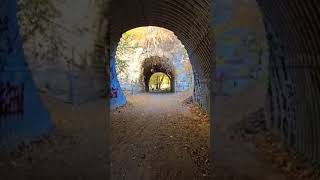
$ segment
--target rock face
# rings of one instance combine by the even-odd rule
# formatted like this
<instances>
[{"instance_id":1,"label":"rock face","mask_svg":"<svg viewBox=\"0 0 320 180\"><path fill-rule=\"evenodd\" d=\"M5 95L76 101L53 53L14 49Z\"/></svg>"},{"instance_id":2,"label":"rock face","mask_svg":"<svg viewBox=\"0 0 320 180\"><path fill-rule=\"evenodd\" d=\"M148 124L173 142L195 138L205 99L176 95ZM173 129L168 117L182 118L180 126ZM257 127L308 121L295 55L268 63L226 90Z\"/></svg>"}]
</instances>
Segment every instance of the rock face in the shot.
<instances>
[{"instance_id":1,"label":"rock face","mask_svg":"<svg viewBox=\"0 0 320 180\"><path fill-rule=\"evenodd\" d=\"M0 119L1 123L0 130L0 150L9 150L24 141L30 141L36 139L41 135L48 132L52 127L51 121L47 109L43 104L37 92L32 76L24 59L22 50L20 37L17 24L16 13L16 1L0 0L0 7L0 73Z\"/></svg>"},{"instance_id":2,"label":"rock face","mask_svg":"<svg viewBox=\"0 0 320 180\"><path fill-rule=\"evenodd\" d=\"M180 92L188 90L192 87L193 73L187 51L181 42L173 32L167 29L162 28L160 27L148 26L133 29L124 33L118 45L117 52L117 76L120 82L121 88L129 93L135 94L147 91L149 91L149 79L154 73L161 72L167 75L171 82L172 92Z\"/></svg>"}]
</instances>

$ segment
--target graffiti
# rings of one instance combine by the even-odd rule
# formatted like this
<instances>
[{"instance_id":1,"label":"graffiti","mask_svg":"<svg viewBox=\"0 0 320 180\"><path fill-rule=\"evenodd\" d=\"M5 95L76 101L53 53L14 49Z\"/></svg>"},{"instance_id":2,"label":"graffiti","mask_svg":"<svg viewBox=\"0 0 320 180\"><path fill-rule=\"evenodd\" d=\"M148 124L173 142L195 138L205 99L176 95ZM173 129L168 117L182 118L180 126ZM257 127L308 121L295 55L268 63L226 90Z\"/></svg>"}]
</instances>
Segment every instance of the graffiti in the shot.
<instances>
[{"instance_id":1,"label":"graffiti","mask_svg":"<svg viewBox=\"0 0 320 180\"><path fill-rule=\"evenodd\" d=\"M0 118L4 117L5 118L9 116L16 115L23 115L24 111L24 84L18 85L11 84L10 82L5 82L7 83L0 82Z\"/></svg>"},{"instance_id":2,"label":"graffiti","mask_svg":"<svg viewBox=\"0 0 320 180\"><path fill-rule=\"evenodd\" d=\"M110 98L118 98L118 89L117 88L113 88L112 86L110 94Z\"/></svg>"}]
</instances>

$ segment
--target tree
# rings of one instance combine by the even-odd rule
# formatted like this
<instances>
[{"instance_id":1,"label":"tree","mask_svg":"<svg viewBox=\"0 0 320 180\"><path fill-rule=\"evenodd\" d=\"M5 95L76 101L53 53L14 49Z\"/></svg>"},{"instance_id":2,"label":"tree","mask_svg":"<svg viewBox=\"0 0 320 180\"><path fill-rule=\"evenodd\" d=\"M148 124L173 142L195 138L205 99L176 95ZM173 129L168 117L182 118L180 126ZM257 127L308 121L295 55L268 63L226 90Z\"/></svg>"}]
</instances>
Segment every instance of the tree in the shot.
<instances>
[{"instance_id":1,"label":"tree","mask_svg":"<svg viewBox=\"0 0 320 180\"><path fill-rule=\"evenodd\" d=\"M170 80L168 76L165 73L159 72L158 73L154 73L150 78L149 83L149 88L151 88L151 89L155 87L155 90L160 91L167 90L168 85L170 89ZM164 86L165 85L167 86Z\"/></svg>"}]
</instances>

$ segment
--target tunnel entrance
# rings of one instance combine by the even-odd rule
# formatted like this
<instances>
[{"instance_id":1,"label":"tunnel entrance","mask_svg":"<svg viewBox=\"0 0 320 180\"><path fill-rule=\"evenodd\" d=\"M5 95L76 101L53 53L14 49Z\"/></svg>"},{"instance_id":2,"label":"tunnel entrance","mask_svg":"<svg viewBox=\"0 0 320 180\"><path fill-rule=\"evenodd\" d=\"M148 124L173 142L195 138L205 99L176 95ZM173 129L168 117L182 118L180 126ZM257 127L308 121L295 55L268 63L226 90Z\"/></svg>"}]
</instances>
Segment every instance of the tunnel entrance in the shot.
<instances>
[{"instance_id":1,"label":"tunnel entrance","mask_svg":"<svg viewBox=\"0 0 320 180\"><path fill-rule=\"evenodd\" d=\"M157 57L150 57L152 58L148 58L143 62L142 67L143 68L142 73L143 76L140 78L143 78L146 93L151 91L149 90L153 88L151 87L150 86L150 82L151 82L155 83L151 77L155 77L154 75L160 75L156 77L156 79L158 77L160 82L156 82L159 83L163 82L164 78L168 77L166 78L169 80L170 84L169 83L170 88L170 92L174 92L175 80L175 75L174 73L175 71L172 63L170 63L169 59L165 59ZM159 87L153 90L154 91L159 91L160 89L160 85Z\"/></svg>"},{"instance_id":2,"label":"tunnel entrance","mask_svg":"<svg viewBox=\"0 0 320 180\"><path fill-rule=\"evenodd\" d=\"M114 59L111 62L115 61L115 66L111 81L112 90L123 91L123 98L121 98L121 93L117 95L112 102L116 106L124 103L116 103L116 99L124 99L129 95L134 95L142 93L148 93L152 89L149 85L152 76L156 73L163 73L170 79L170 88L166 88L166 91L179 93L180 92L192 91L194 80L194 75L187 51L184 46L175 34L171 31L164 28L153 26L146 26L132 29L124 33L117 46ZM155 92L156 88L152 91Z\"/></svg>"},{"instance_id":3,"label":"tunnel entrance","mask_svg":"<svg viewBox=\"0 0 320 180\"><path fill-rule=\"evenodd\" d=\"M147 176L142 179L167 179L167 176L162 178L162 174L167 174L171 177L185 177L185 179L195 176L194 173L201 175L208 174L208 163L205 163L205 167L203 171L197 166L199 160L196 160L196 156L201 156L207 160L209 155L208 151L209 123L208 116L198 116L190 111L191 107L199 112L203 112L199 107L192 103L195 84L200 82L194 80L195 73L193 71L194 64L191 65L189 55L194 53L186 50L184 46L175 34L170 30L163 28L151 26L132 29L123 34L116 51L115 56L111 56L111 89L115 92L121 92L111 98L111 106L118 107L111 111L111 123L112 143L111 159L113 166L111 170L114 179L141 179L140 177ZM183 145L179 142L192 145L197 152L191 155L189 153ZM171 158L174 162L163 167L163 162L168 163L168 154L171 154ZM202 118L204 125L200 125L196 118ZM120 169L125 169L129 173L124 175ZM196 94L200 91L197 87ZM122 104L124 98L126 103ZM185 171L179 169L190 169ZM196 135L192 132L198 132ZM184 103L187 101L191 103ZM146 174L150 172L149 176Z\"/></svg>"}]
</instances>

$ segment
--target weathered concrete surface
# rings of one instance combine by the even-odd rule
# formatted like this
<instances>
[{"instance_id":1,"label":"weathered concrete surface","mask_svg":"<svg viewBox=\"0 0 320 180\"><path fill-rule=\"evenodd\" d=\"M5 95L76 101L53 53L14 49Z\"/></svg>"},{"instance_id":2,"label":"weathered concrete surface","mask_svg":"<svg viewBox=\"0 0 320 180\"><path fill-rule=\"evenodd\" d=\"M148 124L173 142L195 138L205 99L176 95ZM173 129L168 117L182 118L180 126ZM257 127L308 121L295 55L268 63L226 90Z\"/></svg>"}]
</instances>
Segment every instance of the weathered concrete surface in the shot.
<instances>
[{"instance_id":1,"label":"weathered concrete surface","mask_svg":"<svg viewBox=\"0 0 320 180\"><path fill-rule=\"evenodd\" d=\"M212 8L214 25L215 41L216 70L216 78L214 82L218 87L218 95L231 95L242 91L263 78L267 84L268 51L265 29L261 13L255 0L237 0L223 1L217 0Z\"/></svg>"},{"instance_id":2,"label":"weathered concrete surface","mask_svg":"<svg viewBox=\"0 0 320 180\"><path fill-rule=\"evenodd\" d=\"M44 33L50 33L50 31L55 31L57 35L61 51L58 56L54 58L54 63L46 57L37 57L32 53L36 51L40 54L46 53L46 48L34 48L34 40L38 41L47 46L49 46L44 39L39 38L39 34L35 34L30 40L24 42L24 46L26 58L38 89L43 91L64 101L70 101L70 94L75 93L79 102L82 103L99 97L106 94L106 63L109 55L105 49L107 45L106 39L104 38L107 32L105 29L107 19L105 19L101 9L106 5L101 5L102 1L81 0L76 3L71 0L67 0L62 2L58 1L52 1L60 16L48 20L54 24L54 27L48 27ZM69 92L75 88L77 92ZM35 63L40 60L43 63ZM73 78L73 82L69 79Z\"/></svg>"},{"instance_id":3,"label":"weathered concrete surface","mask_svg":"<svg viewBox=\"0 0 320 180\"><path fill-rule=\"evenodd\" d=\"M20 37L17 24L16 11L16 1L1 0L0 3L0 124L0 150L10 150L22 142L29 142L32 140L37 139L41 135L48 133L52 126L48 112L46 108L43 104L38 95L30 72L23 56Z\"/></svg>"}]
</instances>

